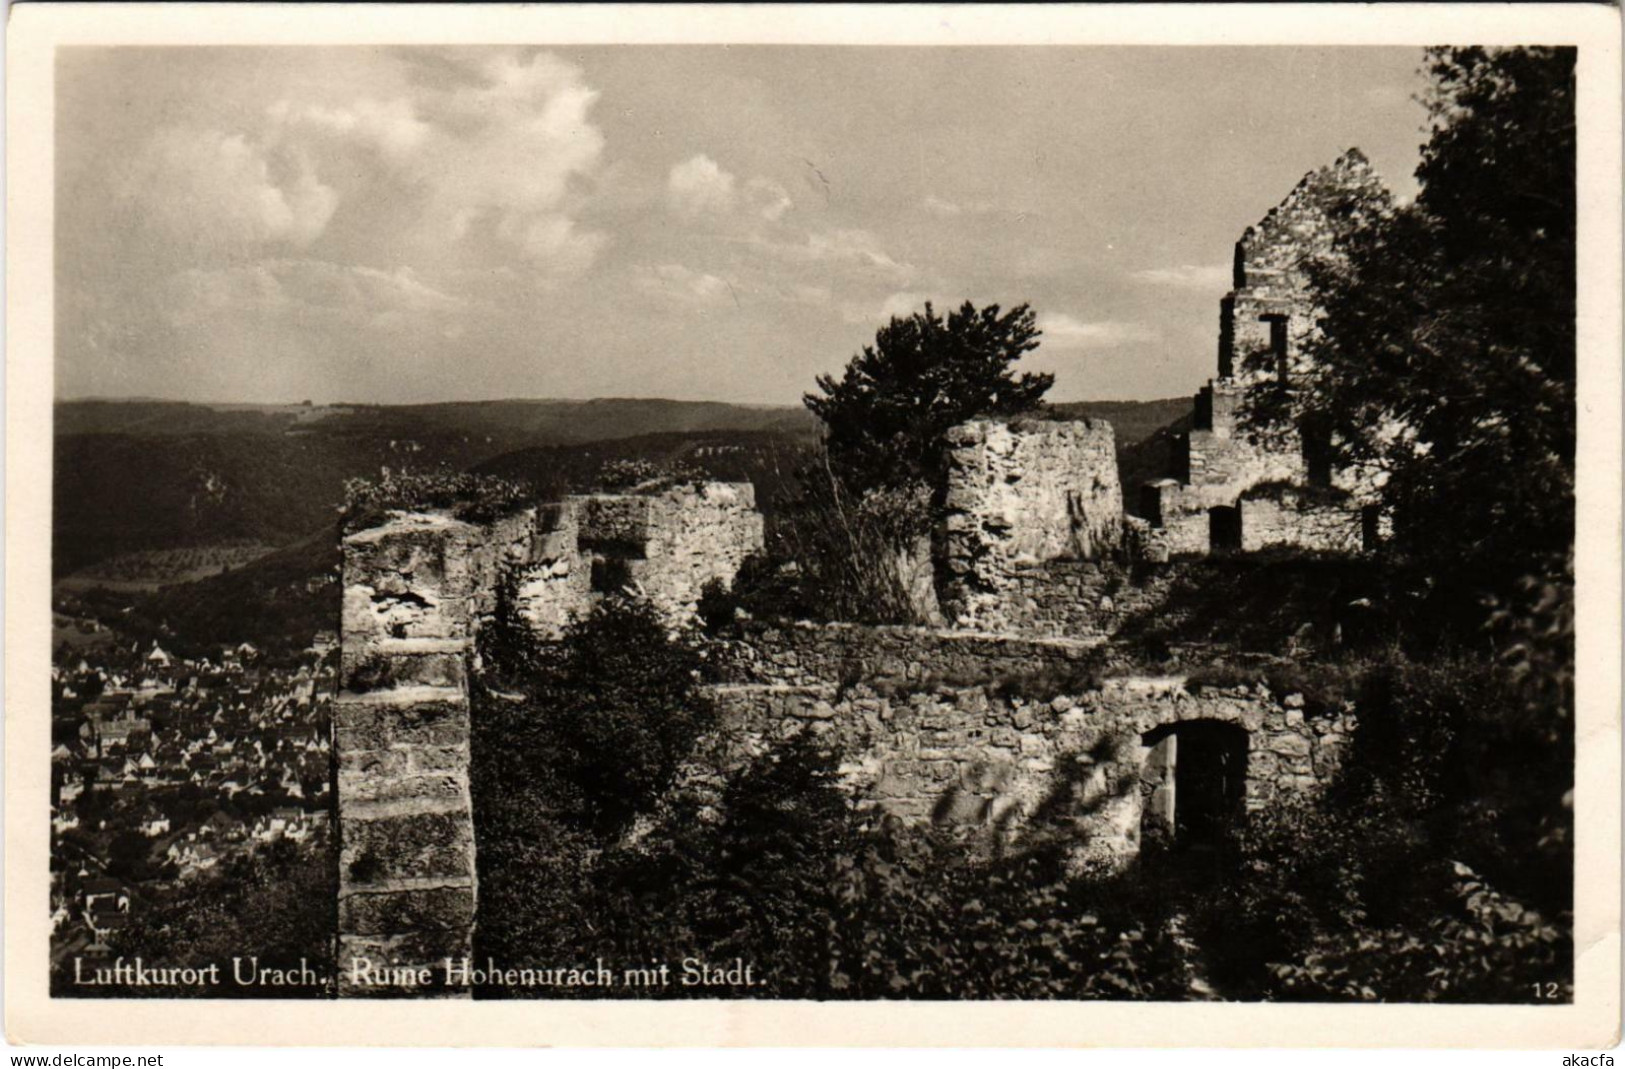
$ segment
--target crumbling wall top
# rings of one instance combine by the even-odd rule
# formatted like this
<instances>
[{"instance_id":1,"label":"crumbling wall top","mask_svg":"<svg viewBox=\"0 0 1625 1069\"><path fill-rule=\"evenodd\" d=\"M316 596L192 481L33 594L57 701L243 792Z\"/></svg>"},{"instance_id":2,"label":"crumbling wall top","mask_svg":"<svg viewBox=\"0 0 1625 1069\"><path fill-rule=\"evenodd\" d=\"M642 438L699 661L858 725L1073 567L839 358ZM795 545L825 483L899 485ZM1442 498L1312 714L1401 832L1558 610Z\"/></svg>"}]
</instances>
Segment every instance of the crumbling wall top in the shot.
<instances>
[{"instance_id":1,"label":"crumbling wall top","mask_svg":"<svg viewBox=\"0 0 1625 1069\"><path fill-rule=\"evenodd\" d=\"M1235 290L1254 289L1277 281L1283 289L1300 289L1307 281L1294 274L1306 258L1329 251L1338 234L1369 214L1384 212L1392 205L1391 195L1361 150L1353 147L1332 163L1306 174L1288 196L1244 232L1237 244L1233 285Z\"/></svg>"}]
</instances>

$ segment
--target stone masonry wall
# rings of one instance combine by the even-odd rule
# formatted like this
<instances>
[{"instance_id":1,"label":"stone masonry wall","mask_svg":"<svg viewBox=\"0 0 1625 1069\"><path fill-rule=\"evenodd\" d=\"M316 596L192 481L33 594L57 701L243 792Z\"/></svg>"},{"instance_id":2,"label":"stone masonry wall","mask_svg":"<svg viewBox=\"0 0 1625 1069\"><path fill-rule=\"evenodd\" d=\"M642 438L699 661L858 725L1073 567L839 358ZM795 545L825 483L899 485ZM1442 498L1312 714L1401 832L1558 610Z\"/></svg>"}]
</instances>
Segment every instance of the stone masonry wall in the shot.
<instances>
[{"instance_id":1,"label":"stone masonry wall","mask_svg":"<svg viewBox=\"0 0 1625 1069\"><path fill-rule=\"evenodd\" d=\"M1271 349L1271 317L1285 318L1288 338L1287 375L1305 371L1304 343L1312 334L1318 314L1303 266L1306 261L1332 252L1338 234L1362 216L1386 210L1390 195L1359 149L1351 149L1331 164L1306 175L1286 198L1257 223L1244 232L1235 249L1234 288L1221 305L1220 378L1233 378L1241 385L1275 377L1281 368L1248 358Z\"/></svg>"},{"instance_id":2,"label":"stone masonry wall","mask_svg":"<svg viewBox=\"0 0 1625 1069\"><path fill-rule=\"evenodd\" d=\"M507 564L530 559L536 512L530 511L481 528L436 515L410 515L344 539L345 586L342 615L341 686L333 711L340 844L338 958L341 995L460 994L464 992L350 983L357 968L422 967L470 952L476 892L472 808L469 786L469 703L465 676L477 619L491 609L498 575Z\"/></svg>"},{"instance_id":3,"label":"stone masonry wall","mask_svg":"<svg viewBox=\"0 0 1625 1069\"><path fill-rule=\"evenodd\" d=\"M520 607L543 631L556 630L593 603L591 563L594 554L621 554L652 601L677 620L690 611L705 579L732 577L744 555L761 543L761 521L748 486L709 484L653 496L576 498L535 508L479 526L436 513L398 514L388 523L344 538L340 692L334 703L333 724L339 835L338 954L341 996L465 995L454 989L369 981L387 969L392 980L413 968L444 982L444 970L430 966L470 954L477 891L470 787L470 713L467 680L479 626L495 609L500 582L510 572L520 577Z\"/></svg>"},{"instance_id":4,"label":"stone masonry wall","mask_svg":"<svg viewBox=\"0 0 1625 1069\"><path fill-rule=\"evenodd\" d=\"M657 606L674 618L691 616L705 583L713 579L731 581L746 557L764 546L764 520L756 510L753 484L747 483L705 483L697 487L684 485L653 499L645 558L630 562L630 573Z\"/></svg>"},{"instance_id":5,"label":"stone masonry wall","mask_svg":"<svg viewBox=\"0 0 1625 1069\"><path fill-rule=\"evenodd\" d=\"M1274 495L1244 495L1231 506L1238 511L1241 537L1238 549L1249 552L1276 546L1288 546L1309 550L1356 553L1369 548L1362 499L1355 497L1340 503L1318 501L1310 494L1285 488ZM1135 529L1145 558L1161 560L1206 555L1210 550L1210 517L1206 508L1190 507L1189 488L1165 482L1153 485L1160 526ZM1374 532L1379 540L1389 532L1392 526L1383 518Z\"/></svg>"},{"instance_id":6,"label":"stone masonry wall","mask_svg":"<svg viewBox=\"0 0 1625 1069\"><path fill-rule=\"evenodd\" d=\"M692 614L705 583L713 578L730 581L747 555L761 548L764 539L763 518L755 509L754 487L748 483L706 483L679 486L654 494L602 494L573 496L550 508L557 509L556 527L539 550L534 565L521 580L519 595L522 612L541 635L556 636L576 616L588 610L605 585L623 580L637 588L672 620L683 620Z\"/></svg>"},{"instance_id":7,"label":"stone masonry wall","mask_svg":"<svg viewBox=\"0 0 1625 1069\"><path fill-rule=\"evenodd\" d=\"M1242 507L1242 549L1287 543L1315 549L1360 548L1360 503L1371 498L1369 481L1345 472L1329 472L1333 484L1358 495L1348 512L1243 501L1250 489L1265 483L1307 485L1311 476L1302 439L1293 431L1264 441L1242 424L1247 390L1261 383L1310 373L1309 352L1319 314L1306 265L1315 259L1335 254L1338 236L1362 220L1387 211L1392 199L1364 155L1352 148L1331 164L1305 175L1291 193L1240 238L1235 247L1232 291L1221 300L1217 377L1196 396L1191 429L1174 442L1173 477L1141 488L1141 510L1152 522L1144 545L1158 559L1209 552L1209 509Z\"/></svg>"},{"instance_id":8,"label":"stone masonry wall","mask_svg":"<svg viewBox=\"0 0 1625 1069\"><path fill-rule=\"evenodd\" d=\"M804 730L829 737L847 758L841 770L847 786L861 801L908 823L935 823L1007 844L1058 825L1074 840L1076 861L1117 863L1138 851L1144 808L1158 772L1151 760L1157 730L1200 721L1232 725L1245 737L1244 806L1256 811L1280 796L1318 790L1335 771L1355 722L1351 712L1308 718L1299 695L1271 695L1261 686L1190 692L1180 678L1122 677L1094 689L1037 700L999 695L985 687L930 687L896 690L868 687L724 685L711 690L723 714L733 761L760 752L774 741Z\"/></svg>"},{"instance_id":9,"label":"stone masonry wall","mask_svg":"<svg viewBox=\"0 0 1625 1069\"><path fill-rule=\"evenodd\" d=\"M1101 638L1054 638L989 634L896 625L878 625L800 623L782 626L752 624L738 637L707 643L708 677L725 684L832 688L861 681L880 686L910 685L933 681L984 681L1043 671L1058 676L1078 675L1100 660L1103 645Z\"/></svg>"},{"instance_id":10,"label":"stone masonry wall","mask_svg":"<svg viewBox=\"0 0 1625 1069\"><path fill-rule=\"evenodd\" d=\"M1112 428L1103 421L1020 420L1009 423L978 419L951 429L947 436L947 471L938 559L938 594L945 619L955 626L988 631L1017 630L1030 622L1029 604L1020 597L1017 573L1054 560L1097 561L1120 546L1123 510Z\"/></svg>"},{"instance_id":11,"label":"stone masonry wall","mask_svg":"<svg viewBox=\"0 0 1625 1069\"><path fill-rule=\"evenodd\" d=\"M1363 547L1363 530L1360 509L1355 503L1346 506L1316 505L1289 499L1279 501L1269 498L1245 498L1242 502L1242 549L1250 551L1278 545L1290 545L1305 549L1341 552L1359 552Z\"/></svg>"}]
</instances>

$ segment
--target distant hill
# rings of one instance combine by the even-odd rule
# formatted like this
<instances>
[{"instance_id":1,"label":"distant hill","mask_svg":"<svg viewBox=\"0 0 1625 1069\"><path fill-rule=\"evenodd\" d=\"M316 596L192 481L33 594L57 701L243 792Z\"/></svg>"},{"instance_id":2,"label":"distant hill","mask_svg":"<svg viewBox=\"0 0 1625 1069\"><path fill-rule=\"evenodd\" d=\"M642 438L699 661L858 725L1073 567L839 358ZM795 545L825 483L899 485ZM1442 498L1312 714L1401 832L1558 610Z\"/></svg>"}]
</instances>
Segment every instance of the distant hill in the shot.
<instances>
[{"instance_id":1,"label":"distant hill","mask_svg":"<svg viewBox=\"0 0 1625 1069\"><path fill-rule=\"evenodd\" d=\"M1119 450L1140 444L1160 430L1188 415L1192 408L1192 399L1187 396L1147 401L1092 401L1059 403L1049 406L1053 412L1064 419L1087 418L1104 419L1113 425Z\"/></svg>"},{"instance_id":2,"label":"distant hill","mask_svg":"<svg viewBox=\"0 0 1625 1069\"><path fill-rule=\"evenodd\" d=\"M801 406L740 405L717 402L608 398L587 400L501 400L405 405L295 405L199 404L186 402L75 400L55 404L56 434L113 434L170 436L192 434L310 435L315 437L391 439L455 436L520 438L539 443L575 443L658 433L709 430L759 430L792 433L811 432L814 418Z\"/></svg>"},{"instance_id":3,"label":"distant hill","mask_svg":"<svg viewBox=\"0 0 1625 1069\"><path fill-rule=\"evenodd\" d=\"M481 462L472 469L479 473L496 475L537 488L545 496L588 490L604 465L612 461L639 459L666 465L681 465L697 468L716 480L755 483L759 508L769 512L816 439L811 424L801 434L772 431L724 431L668 432L561 446L538 446L512 452Z\"/></svg>"},{"instance_id":4,"label":"distant hill","mask_svg":"<svg viewBox=\"0 0 1625 1069\"><path fill-rule=\"evenodd\" d=\"M503 401L402 406L206 405L159 401L72 401L56 404L53 569L59 577L120 554L246 541L283 545L334 519L348 478L376 475L381 468L464 470L487 459L529 447L570 445L640 437L729 431L811 437L815 424L805 409L659 400L608 399L588 401Z\"/></svg>"},{"instance_id":5,"label":"distant hill","mask_svg":"<svg viewBox=\"0 0 1625 1069\"><path fill-rule=\"evenodd\" d=\"M341 604L339 533L335 522L283 549L240 568L202 580L170 586L141 601L140 610L146 618L163 623L182 640L176 647L184 651L208 649L211 645L249 641L268 651L306 648L317 631L338 629Z\"/></svg>"},{"instance_id":6,"label":"distant hill","mask_svg":"<svg viewBox=\"0 0 1625 1069\"><path fill-rule=\"evenodd\" d=\"M715 478L756 483L760 508L771 513L808 447L816 442L816 422L804 410L714 403L607 399L598 401L508 401L405 406L197 405L158 401L77 401L58 404L54 499L54 571L58 577L131 553L252 543L276 550L217 576L183 582L183 575L152 593L97 591L78 581L75 597L93 615L166 634L186 645L248 640L270 649L302 645L316 630L337 627L337 515L347 478L376 475L380 468L473 470L530 484L540 498L586 488L608 461L634 459L695 466ZM1141 402L1074 402L1051 407L1056 418L1104 418L1114 425L1127 507L1136 507L1138 483L1165 475L1169 440L1188 421L1189 399Z\"/></svg>"}]
</instances>

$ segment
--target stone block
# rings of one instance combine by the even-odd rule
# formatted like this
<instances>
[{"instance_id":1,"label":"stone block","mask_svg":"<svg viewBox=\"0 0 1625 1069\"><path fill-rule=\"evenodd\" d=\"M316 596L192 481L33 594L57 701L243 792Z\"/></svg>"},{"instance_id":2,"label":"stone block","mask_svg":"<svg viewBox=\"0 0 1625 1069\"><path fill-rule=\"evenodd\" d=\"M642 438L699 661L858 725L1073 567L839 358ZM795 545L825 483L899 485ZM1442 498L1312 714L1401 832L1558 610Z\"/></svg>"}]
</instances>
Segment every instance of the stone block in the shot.
<instances>
[{"instance_id":1,"label":"stone block","mask_svg":"<svg viewBox=\"0 0 1625 1069\"><path fill-rule=\"evenodd\" d=\"M343 749L336 752L338 770L341 777L348 773L373 778L385 778L405 774L410 768L410 752L402 747L368 750L357 750Z\"/></svg>"},{"instance_id":2,"label":"stone block","mask_svg":"<svg viewBox=\"0 0 1625 1069\"><path fill-rule=\"evenodd\" d=\"M1285 756L1308 757L1311 751L1311 745L1309 741L1301 736L1294 734L1278 734L1270 737L1267 742L1267 748L1274 753Z\"/></svg>"},{"instance_id":3,"label":"stone block","mask_svg":"<svg viewBox=\"0 0 1625 1069\"><path fill-rule=\"evenodd\" d=\"M354 935L384 935L440 929L466 930L474 922L475 900L472 884L423 887L402 887L378 892L356 891L341 895L339 901L339 921L341 930Z\"/></svg>"},{"instance_id":4,"label":"stone block","mask_svg":"<svg viewBox=\"0 0 1625 1069\"><path fill-rule=\"evenodd\" d=\"M416 772L449 771L465 771L469 768L470 756L468 746L450 745L414 745L405 749L410 770Z\"/></svg>"},{"instance_id":5,"label":"stone block","mask_svg":"<svg viewBox=\"0 0 1625 1069\"><path fill-rule=\"evenodd\" d=\"M356 812L358 803L419 803L440 808L465 805L468 789L465 770L404 774L386 776L340 769L338 776L338 796L352 814Z\"/></svg>"},{"instance_id":6,"label":"stone block","mask_svg":"<svg viewBox=\"0 0 1625 1069\"><path fill-rule=\"evenodd\" d=\"M473 872L473 829L471 815L466 809L449 812L414 813L370 819L351 819L340 806L344 840L341 853L341 883L349 888L401 879L470 877Z\"/></svg>"},{"instance_id":7,"label":"stone block","mask_svg":"<svg viewBox=\"0 0 1625 1069\"><path fill-rule=\"evenodd\" d=\"M468 701L461 693L451 688L411 688L363 695L341 694L333 703L334 746L341 754L347 750L379 750L398 744L431 745L457 745L466 743L469 735Z\"/></svg>"}]
</instances>

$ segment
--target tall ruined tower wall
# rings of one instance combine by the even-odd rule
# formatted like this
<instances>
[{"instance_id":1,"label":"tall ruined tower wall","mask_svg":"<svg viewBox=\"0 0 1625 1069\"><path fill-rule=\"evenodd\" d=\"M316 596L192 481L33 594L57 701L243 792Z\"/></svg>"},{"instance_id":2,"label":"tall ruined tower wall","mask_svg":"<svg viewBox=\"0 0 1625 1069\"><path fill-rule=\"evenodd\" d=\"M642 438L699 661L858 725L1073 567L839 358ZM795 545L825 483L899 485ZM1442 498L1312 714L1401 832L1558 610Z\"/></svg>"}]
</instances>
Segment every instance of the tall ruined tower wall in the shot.
<instances>
[{"instance_id":1,"label":"tall ruined tower wall","mask_svg":"<svg viewBox=\"0 0 1625 1069\"><path fill-rule=\"evenodd\" d=\"M1288 382L1312 372L1310 355L1320 313L1311 284L1309 264L1336 255L1339 236L1388 208L1392 199L1362 153L1353 148L1329 166L1307 174L1281 203L1243 233L1235 247L1232 290L1221 300L1216 377L1196 397L1190 430L1175 443L1170 477L1140 488L1140 512L1151 521L1146 541L1154 555L1202 554L1219 548L1251 550L1281 543L1319 549L1358 550L1371 541L1371 520L1360 511L1371 500L1369 480L1356 473L1331 470L1313 438L1291 428L1263 437L1243 424L1248 391L1271 382ZM1323 495L1286 489L1339 491L1348 497L1347 505L1327 504Z\"/></svg>"},{"instance_id":2,"label":"tall ruined tower wall","mask_svg":"<svg viewBox=\"0 0 1625 1069\"><path fill-rule=\"evenodd\" d=\"M1050 592L1063 593L1054 564L1097 562L1117 548L1121 541L1123 507L1112 427L1104 421L976 420L948 431L944 510L937 563L939 600L945 617L956 626L986 630L1049 631L1043 619ZM1054 624L1078 624L1070 617Z\"/></svg>"},{"instance_id":3,"label":"tall ruined tower wall","mask_svg":"<svg viewBox=\"0 0 1625 1069\"><path fill-rule=\"evenodd\" d=\"M1306 175L1281 203L1243 233L1235 247L1232 291L1222 299L1217 377L1242 387L1307 370L1305 350L1316 329L1318 314L1306 265L1314 260L1334 255L1337 238L1371 214L1385 210L1391 197L1360 150L1353 148L1330 165Z\"/></svg>"},{"instance_id":4,"label":"tall ruined tower wall","mask_svg":"<svg viewBox=\"0 0 1625 1069\"><path fill-rule=\"evenodd\" d=\"M675 621L689 616L707 579L730 580L745 556L762 545L762 526L750 485L712 483L649 495L599 495L571 498L477 526L433 513L405 514L344 539L340 690L333 712L339 834L338 947L340 995L466 995L445 985L444 959L460 960L471 953L476 891L474 823L469 779L471 732L468 678L479 626L496 610L499 587L510 576L518 581L519 607L543 635L556 635L577 615L590 609L606 583L605 560L624 560L628 570L613 575L640 584L651 601ZM400 980L413 974L439 979L426 987Z\"/></svg>"},{"instance_id":5,"label":"tall ruined tower wall","mask_svg":"<svg viewBox=\"0 0 1625 1069\"><path fill-rule=\"evenodd\" d=\"M338 953L340 994L380 995L403 990L401 983L373 984L374 975L399 976L394 967L427 968L471 952L476 887L472 804L469 781L470 741L468 662L479 618L492 610L501 571L529 559L535 541L535 511L529 510L492 525L474 526L436 515L408 515L345 539L340 693L334 703L333 724L340 836ZM405 985L414 994L458 994L441 987L426 991Z\"/></svg>"}]
</instances>

